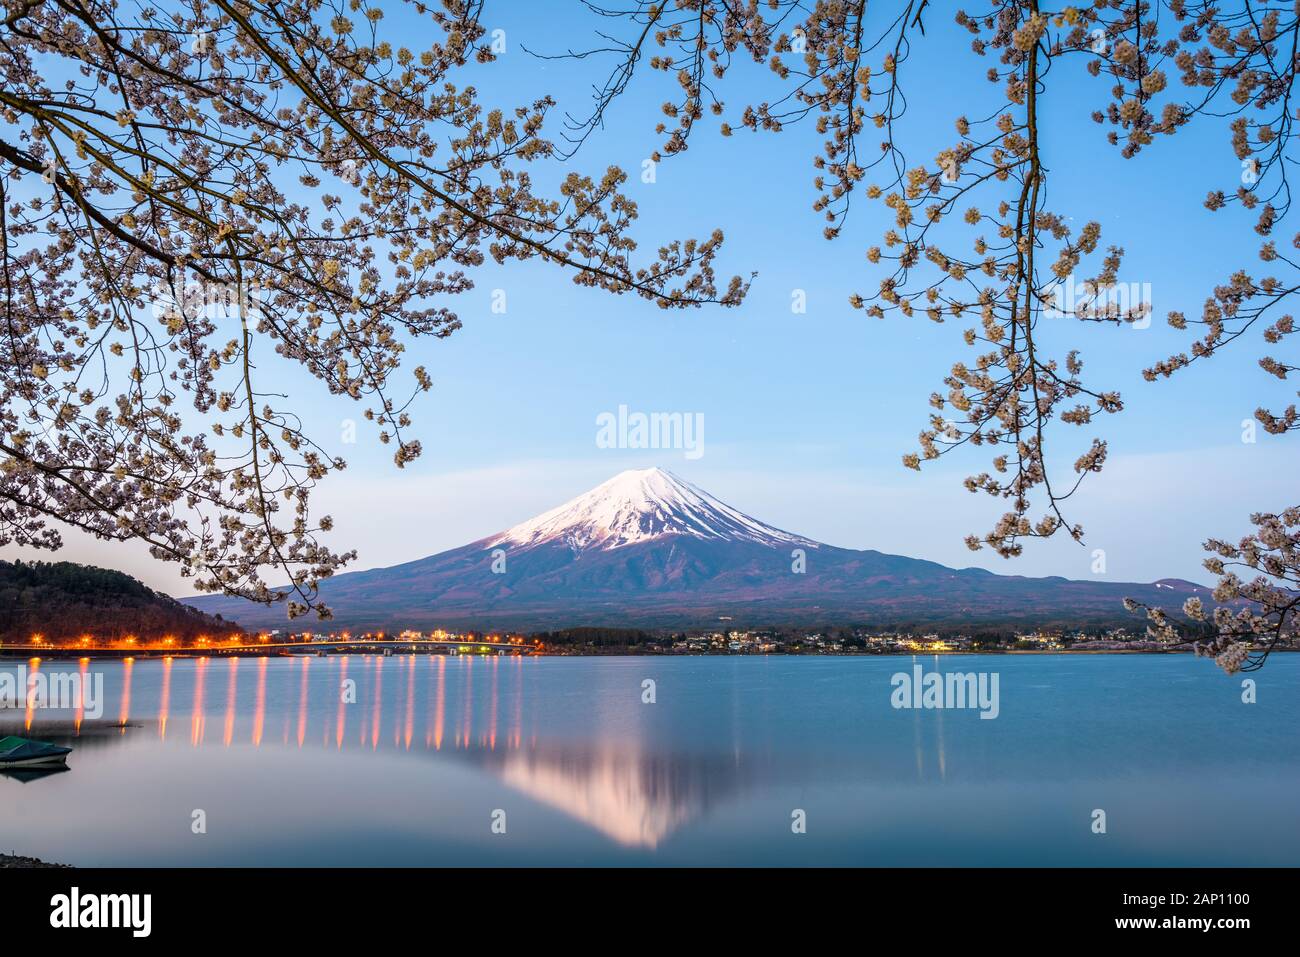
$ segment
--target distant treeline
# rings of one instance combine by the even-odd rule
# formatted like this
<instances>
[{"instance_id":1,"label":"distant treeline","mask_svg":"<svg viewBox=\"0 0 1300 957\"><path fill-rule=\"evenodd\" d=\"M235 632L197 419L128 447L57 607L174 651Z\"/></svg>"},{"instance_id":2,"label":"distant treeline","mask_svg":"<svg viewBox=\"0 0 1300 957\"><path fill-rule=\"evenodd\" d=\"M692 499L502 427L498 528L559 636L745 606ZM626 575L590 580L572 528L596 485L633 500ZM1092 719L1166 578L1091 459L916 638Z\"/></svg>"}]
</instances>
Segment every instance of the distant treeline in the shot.
<instances>
[{"instance_id":1,"label":"distant treeline","mask_svg":"<svg viewBox=\"0 0 1300 957\"><path fill-rule=\"evenodd\" d=\"M661 642L665 639L665 633L634 629L591 627L577 627L561 630L533 633L529 637L541 640L544 644L556 647L579 646L621 648Z\"/></svg>"},{"instance_id":2,"label":"distant treeline","mask_svg":"<svg viewBox=\"0 0 1300 957\"><path fill-rule=\"evenodd\" d=\"M1036 629L1021 624L946 627L932 622L914 621L885 625L830 625L819 627L770 626L755 627L723 622L714 628L644 630L625 628L581 627L529 633L528 637L555 648L619 649L651 645L670 645L674 642L711 632L745 631L761 639L789 645L809 636L817 635L850 648L867 648L866 634L904 634L919 635L936 634L943 638L964 637L970 639L974 647L1005 645L1027 630L1066 633L1078 630L1093 637L1102 637L1108 629L1095 623L1084 625L1076 621L1063 620L1040 623ZM1141 637L1141 628L1133 628L1134 621L1129 621L1130 637Z\"/></svg>"},{"instance_id":3,"label":"distant treeline","mask_svg":"<svg viewBox=\"0 0 1300 957\"><path fill-rule=\"evenodd\" d=\"M200 612L153 591L133 577L120 572L68 562L0 562L0 640L26 640L36 633L55 643L88 634L101 639L116 639L131 635L149 639L171 634L181 640L194 638L202 634L219 635L241 631L235 624Z\"/></svg>"}]
</instances>

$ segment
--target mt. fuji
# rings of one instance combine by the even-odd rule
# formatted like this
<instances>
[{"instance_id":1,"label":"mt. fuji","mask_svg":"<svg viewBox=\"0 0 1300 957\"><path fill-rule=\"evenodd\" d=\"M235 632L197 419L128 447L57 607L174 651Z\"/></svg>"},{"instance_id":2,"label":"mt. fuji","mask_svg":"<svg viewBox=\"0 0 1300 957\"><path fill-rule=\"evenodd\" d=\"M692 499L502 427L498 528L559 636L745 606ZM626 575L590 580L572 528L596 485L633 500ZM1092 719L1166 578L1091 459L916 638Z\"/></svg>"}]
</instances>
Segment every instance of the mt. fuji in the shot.
<instances>
[{"instance_id":1,"label":"mt. fuji","mask_svg":"<svg viewBox=\"0 0 1300 957\"><path fill-rule=\"evenodd\" d=\"M772 528L733 509L702 490L659 468L625 471L579 497L490 539L486 547L529 547L559 540L577 552L593 547L606 550L652 540L664 536L681 535L703 540L750 542L773 547L788 545L819 548L819 543Z\"/></svg>"},{"instance_id":2,"label":"mt. fuji","mask_svg":"<svg viewBox=\"0 0 1300 957\"><path fill-rule=\"evenodd\" d=\"M1138 623L1121 607L1124 596L1173 608L1193 593L1208 598L1208 589L1176 578L1145 584L997 575L979 568L956 570L936 563L878 552L834 547L766 525L665 470L652 468L624 472L553 510L470 544L398 566L340 575L321 584L321 597L336 613L332 628L401 630L439 627L534 630L589 625L639 627L703 627L728 618L734 626L854 624L877 626L1085 625ZM188 602L251 628L285 626L284 608L257 606L237 598L206 596Z\"/></svg>"}]
</instances>

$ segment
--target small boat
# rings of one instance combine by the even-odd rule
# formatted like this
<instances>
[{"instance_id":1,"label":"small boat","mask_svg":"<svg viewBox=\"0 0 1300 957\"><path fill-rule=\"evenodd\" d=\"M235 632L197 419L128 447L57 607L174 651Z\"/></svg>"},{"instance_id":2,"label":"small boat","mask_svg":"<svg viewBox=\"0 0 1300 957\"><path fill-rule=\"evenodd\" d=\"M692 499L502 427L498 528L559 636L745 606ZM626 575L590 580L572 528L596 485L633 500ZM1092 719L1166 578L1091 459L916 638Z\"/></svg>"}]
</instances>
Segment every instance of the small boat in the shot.
<instances>
[{"instance_id":1,"label":"small boat","mask_svg":"<svg viewBox=\"0 0 1300 957\"><path fill-rule=\"evenodd\" d=\"M57 766L66 764L67 756L73 749L47 743L10 736L0 739L0 769L37 768Z\"/></svg>"}]
</instances>

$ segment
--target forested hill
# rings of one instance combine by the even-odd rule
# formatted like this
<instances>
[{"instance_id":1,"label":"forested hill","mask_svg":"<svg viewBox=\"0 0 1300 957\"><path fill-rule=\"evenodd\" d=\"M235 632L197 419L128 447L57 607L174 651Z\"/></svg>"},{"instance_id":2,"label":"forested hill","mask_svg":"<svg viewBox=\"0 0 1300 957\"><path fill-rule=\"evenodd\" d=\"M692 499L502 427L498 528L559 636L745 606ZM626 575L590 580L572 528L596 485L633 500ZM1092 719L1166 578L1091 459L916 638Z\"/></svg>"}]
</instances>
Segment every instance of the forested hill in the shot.
<instances>
[{"instance_id":1,"label":"forested hill","mask_svg":"<svg viewBox=\"0 0 1300 957\"><path fill-rule=\"evenodd\" d=\"M88 634L104 640L136 635L145 639L172 635L179 639L194 638L201 634L218 635L240 630L234 624L182 604L170 597L155 592L133 577L117 571L67 562L0 562L0 640L14 641L40 634L48 641L58 642Z\"/></svg>"}]
</instances>

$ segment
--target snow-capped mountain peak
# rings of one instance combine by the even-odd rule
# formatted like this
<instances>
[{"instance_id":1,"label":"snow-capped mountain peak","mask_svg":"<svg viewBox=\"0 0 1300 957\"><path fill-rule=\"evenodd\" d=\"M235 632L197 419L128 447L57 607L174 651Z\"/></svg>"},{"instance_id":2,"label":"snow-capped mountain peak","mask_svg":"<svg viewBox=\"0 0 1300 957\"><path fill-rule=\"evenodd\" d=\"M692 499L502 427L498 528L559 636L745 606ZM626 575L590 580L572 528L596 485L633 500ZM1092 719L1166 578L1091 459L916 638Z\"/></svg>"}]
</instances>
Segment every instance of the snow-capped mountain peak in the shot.
<instances>
[{"instance_id":1,"label":"snow-capped mountain peak","mask_svg":"<svg viewBox=\"0 0 1300 957\"><path fill-rule=\"evenodd\" d=\"M1019 628L1037 621L1132 624L1121 600L1127 596L1148 605L1167 605L1207 591L1194 583L1162 578L1158 585L998 575L982 569L959 570L898 555L826 545L764 525L664 470L626 471L575 499L504 532L397 566L338 575L322 583L322 595L336 611L335 626L362 629L447 628L532 630L576 627L719 628L724 619L745 627L778 624L854 624L950 626L957 621ZM232 596L205 596L191 601L202 610L238 620L245 627L275 627L284 613ZM508 561L493 552L503 545Z\"/></svg>"},{"instance_id":2,"label":"snow-capped mountain peak","mask_svg":"<svg viewBox=\"0 0 1300 957\"><path fill-rule=\"evenodd\" d=\"M606 550L671 535L726 541L743 541L776 546L793 545L817 547L816 542L764 524L723 503L701 489L658 467L622 472L602 484L564 504L516 526L487 541L489 547L505 544L516 547L561 541L578 551L593 547Z\"/></svg>"}]
</instances>

